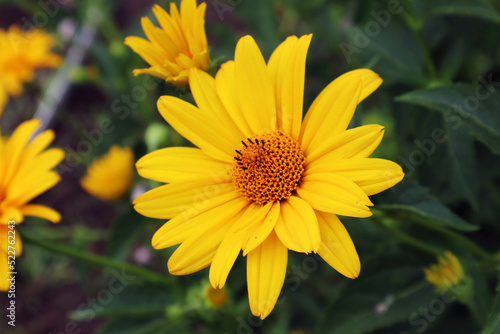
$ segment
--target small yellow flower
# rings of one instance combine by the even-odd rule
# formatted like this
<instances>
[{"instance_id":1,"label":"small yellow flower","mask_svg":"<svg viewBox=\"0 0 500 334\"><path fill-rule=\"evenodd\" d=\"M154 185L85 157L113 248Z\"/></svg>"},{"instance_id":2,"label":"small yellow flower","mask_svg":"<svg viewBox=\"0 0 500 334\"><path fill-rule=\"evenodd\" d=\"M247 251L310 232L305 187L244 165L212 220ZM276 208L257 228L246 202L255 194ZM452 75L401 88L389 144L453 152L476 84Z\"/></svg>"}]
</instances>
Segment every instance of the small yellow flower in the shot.
<instances>
[{"instance_id":1,"label":"small yellow flower","mask_svg":"<svg viewBox=\"0 0 500 334\"><path fill-rule=\"evenodd\" d=\"M107 154L94 160L88 168L86 174L80 181L82 187L90 194L103 200L111 200L119 198L129 189L132 178L133 165L134 161L133 153L130 148L123 148L113 145Z\"/></svg>"},{"instance_id":2,"label":"small yellow flower","mask_svg":"<svg viewBox=\"0 0 500 334\"><path fill-rule=\"evenodd\" d=\"M206 7L206 3L196 4L196 0L182 0L180 6L180 13L175 3L170 3L170 15L158 5L153 6L153 11L161 27L155 27L148 17L142 17L141 23L148 40L133 36L125 38L125 43L143 58L151 66L146 69L134 69L134 75L143 74L154 75L175 85L182 86L188 85L189 68L197 68L207 72L210 63L208 45L204 27L205 23L204 19Z\"/></svg>"},{"instance_id":3,"label":"small yellow flower","mask_svg":"<svg viewBox=\"0 0 500 334\"><path fill-rule=\"evenodd\" d=\"M237 44L234 60L223 64L215 78L197 69L192 69L189 76L189 84L198 108L173 96L162 96L158 102L159 111L169 124L198 148L169 147L152 152L139 160L136 165L140 176L167 184L135 198L135 209L145 216L170 220L157 231L152 240L153 248L160 249L180 244L168 262L169 272L178 275L189 274L210 266L209 280L214 288L222 288L240 250L247 259L247 277L250 306L253 315L265 318L273 309L284 283L288 259L288 250L305 253L315 252L340 273L350 278L356 278L360 271L360 261L350 236L337 216L370 217L372 203L368 197L391 187L403 178L402 167L388 160L368 158L381 141L384 131L381 125L368 125L352 129L347 129L357 105L375 90L383 81L372 70L362 69L346 73L331 83L316 99L302 121L306 54L312 35L300 37L291 36L275 50L267 65L252 36L243 37Z\"/></svg>"},{"instance_id":4,"label":"small yellow flower","mask_svg":"<svg viewBox=\"0 0 500 334\"><path fill-rule=\"evenodd\" d=\"M445 254L445 257L438 257L438 264L434 264L424 270L426 278L429 282L433 284L440 290L447 289L457 284L464 276L464 272L462 266L458 260L451 252L447 251Z\"/></svg>"},{"instance_id":5,"label":"small yellow flower","mask_svg":"<svg viewBox=\"0 0 500 334\"><path fill-rule=\"evenodd\" d=\"M51 35L40 29L34 29L24 32L16 25L10 27L8 31L0 29L0 116L9 96L19 96L23 90L23 83L33 81L35 70L43 68L51 68L59 66L62 60L60 56L51 53L51 49L56 43L55 38Z\"/></svg>"},{"instance_id":6,"label":"small yellow flower","mask_svg":"<svg viewBox=\"0 0 500 334\"><path fill-rule=\"evenodd\" d=\"M14 221L16 225L22 223L25 216L31 216L43 218L55 223L59 222L61 218L59 213L51 208L40 204L28 204L32 199L51 188L60 180L60 176L52 170L64 157L64 152L60 149L54 148L45 150L54 138L54 133L50 130L45 131L29 141L33 133L40 124L39 120L34 119L23 123L15 130L9 138L0 138L0 253L0 290L4 291L8 288L7 275L7 258L9 221ZM16 233L16 257L20 254L22 247L20 236Z\"/></svg>"},{"instance_id":7,"label":"small yellow flower","mask_svg":"<svg viewBox=\"0 0 500 334\"><path fill-rule=\"evenodd\" d=\"M210 304L211 305L217 307L223 306L226 302L228 297L227 292L225 288L214 288L209 284L206 285L205 291L206 297Z\"/></svg>"}]
</instances>

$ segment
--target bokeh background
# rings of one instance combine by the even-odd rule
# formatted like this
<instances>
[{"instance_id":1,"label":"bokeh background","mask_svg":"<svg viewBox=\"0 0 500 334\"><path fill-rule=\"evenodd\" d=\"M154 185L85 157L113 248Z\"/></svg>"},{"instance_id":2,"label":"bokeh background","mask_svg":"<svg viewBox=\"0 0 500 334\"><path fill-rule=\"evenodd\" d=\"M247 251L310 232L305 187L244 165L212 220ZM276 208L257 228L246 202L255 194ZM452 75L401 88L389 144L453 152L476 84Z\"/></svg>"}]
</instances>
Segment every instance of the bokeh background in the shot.
<instances>
[{"instance_id":1,"label":"bokeh background","mask_svg":"<svg viewBox=\"0 0 500 334\"><path fill-rule=\"evenodd\" d=\"M361 258L361 276L355 280L344 278L318 257L292 253L281 298L272 314L263 321L251 316L246 292L245 261L239 258L227 281L227 302L216 307L207 295L208 270L182 277L171 276L165 264L173 249L153 250L149 240L164 221L143 218L132 209L131 199L156 185L135 175L129 194L117 201L102 201L83 191L79 182L90 162L105 153L114 144L133 148L135 159L160 147L190 145L160 117L155 105L159 95L180 95L191 102L190 94L146 75L134 77L131 70L147 66L143 60L123 43L125 36L144 36L140 24L140 16L154 17L150 11L155 2L168 9L168 1L54 0L4 0L0 2L0 29L16 24L24 28L39 27L57 36L58 42L53 51L66 59L62 68L38 71L35 81L25 85L23 95L9 101L0 122L3 136L23 121L35 117L43 117L44 125L57 133L53 146L65 149L67 157L58 168L63 181L35 200L61 212L63 219L58 226L33 218L18 229L26 244L22 257L18 257L16 289L17 316L15 329L0 319L0 333L336 333L343 334L366 333L500 333L500 302L496 296L500 265L500 1L472 0L368 0L342 1L312 0L207 0L206 28L212 60L217 64L233 59L237 39L250 33L266 57L289 35L314 34L306 65L305 110L327 84L342 73L358 68L371 68L383 78L384 84L359 106L351 125L380 124L386 128L383 142L373 155L400 163L407 176L398 186L374 197L374 217L364 219L342 218ZM447 249L460 259L473 290L473 307L438 291L425 279L424 272ZM134 271L142 268L158 275L145 278ZM2 294L0 305L4 311L8 301Z\"/></svg>"}]
</instances>

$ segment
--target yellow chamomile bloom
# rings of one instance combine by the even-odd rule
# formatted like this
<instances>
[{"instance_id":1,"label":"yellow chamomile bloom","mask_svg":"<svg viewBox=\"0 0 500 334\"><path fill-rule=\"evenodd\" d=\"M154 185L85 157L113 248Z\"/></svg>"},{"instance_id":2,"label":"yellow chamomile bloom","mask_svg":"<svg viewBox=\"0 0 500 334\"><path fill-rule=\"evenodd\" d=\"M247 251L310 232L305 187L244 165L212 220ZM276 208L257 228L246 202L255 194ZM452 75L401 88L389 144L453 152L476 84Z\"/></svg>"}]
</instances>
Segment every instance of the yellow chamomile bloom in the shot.
<instances>
[{"instance_id":1,"label":"yellow chamomile bloom","mask_svg":"<svg viewBox=\"0 0 500 334\"><path fill-rule=\"evenodd\" d=\"M462 267L458 259L450 252L448 250L445 254L445 257L438 257L438 263L432 265L424 270L426 278L429 282L433 284L440 290L444 290L450 288L458 283L464 276L464 272Z\"/></svg>"},{"instance_id":2,"label":"yellow chamomile bloom","mask_svg":"<svg viewBox=\"0 0 500 334\"><path fill-rule=\"evenodd\" d=\"M181 0L180 12L175 3L170 3L170 15L159 5L153 6L153 11L161 27L155 27L148 17L142 17L141 24L148 40L133 36L125 38L125 44L142 57L150 66L149 68L133 70L134 75L149 74L160 78L175 85L182 86L188 85L189 68L197 68L207 72L210 64L208 45L205 30L205 23L204 19L206 8L206 3L196 4L196 0Z\"/></svg>"},{"instance_id":3,"label":"yellow chamomile bloom","mask_svg":"<svg viewBox=\"0 0 500 334\"><path fill-rule=\"evenodd\" d=\"M50 130L45 131L35 137L30 142L33 133L40 124L39 120L34 119L21 123L8 139L1 136L0 143L0 278L0 291L8 290L7 272L9 272L7 263L8 245L8 231L11 231L9 222L13 222L17 225L23 222L25 216L33 216L48 220L54 223L59 222L61 218L59 213L51 208L40 204L29 204L31 200L51 188L60 180L60 176L52 170L64 157L64 151L56 148L46 149L54 138L54 133ZM22 244L19 234L15 234L15 256L19 256L22 250Z\"/></svg>"},{"instance_id":4,"label":"yellow chamomile bloom","mask_svg":"<svg viewBox=\"0 0 500 334\"><path fill-rule=\"evenodd\" d=\"M52 68L61 65L62 58L55 54L51 53L51 49L56 43L55 38L41 29L33 29L23 32L18 26L12 25L7 32L0 28L0 116L9 96L19 96L23 90L23 83L33 81L35 70L43 68Z\"/></svg>"},{"instance_id":5,"label":"yellow chamomile bloom","mask_svg":"<svg viewBox=\"0 0 500 334\"><path fill-rule=\"evenodd\" d=\"M381 78L371 70L361 69L346 73L328 85L312 104L303 121L302 116L306 56L312 35L300 37L291 36L275 50L267 64L253 38L249 36L242 37L236 47L235 60L224 63L215 78L197 69L191 69L189 82L197 107L172 96L162 96L157 103L160 113L171 126L198 148L169 147L149 153L136 163L139 174L145 178L167 183L136 198L135 209L145 216L170 220L157 231L152 240L153 248L160 249L181 244L168 261L169 272L176 275L189 274L210 266L209 279L214 288L222 288L241 249L247 260L247 279L250 307L253 314L264 319L273 309L285 280L289 250L305 253L315 252L340 273L350 278L356 278L360 271L360 261L350 236L337 216L369 217L372 203L368 197L391 187L403 178L402 167L391 161L367 158L381 142L384 131L381 125L368 125L346 131L357 105L381 84Z\"/></svg>"},{"instance_id":6,"label":"yellow chamomile bloom","mask_svg":"<svg viewBox=\"0 0 500 334\"><path fill-rule=\"evenodd\" d=\"M93 161L88 167L86 175L80 181L82 188L92 195L102 200L113 200L119 198L126 193L130 186L133 174L134 155L131 149L127 147L123 148L114 144L105 155Z\"/></svg>"}]
</instances>

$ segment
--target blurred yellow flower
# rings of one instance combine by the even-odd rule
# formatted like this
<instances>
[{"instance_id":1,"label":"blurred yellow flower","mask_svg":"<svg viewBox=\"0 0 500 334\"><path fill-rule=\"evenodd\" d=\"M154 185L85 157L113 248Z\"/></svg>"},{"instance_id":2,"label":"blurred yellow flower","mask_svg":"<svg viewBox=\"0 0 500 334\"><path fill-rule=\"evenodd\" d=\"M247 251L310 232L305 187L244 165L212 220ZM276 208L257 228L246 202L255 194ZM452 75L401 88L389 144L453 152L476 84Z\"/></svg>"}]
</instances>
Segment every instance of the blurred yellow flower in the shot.
<instances>
[{"instance_id":1,"label":"blurred yellow flower","mask_svg":"<svg viewBox=\"0 0 500 334\"><path fill-rule=\"evenodd\" d=\"M39 120L34 119L22 123L12 134L9 138L1 138L0 143L0 241L0 290L4 291L8 288L7 275L7 258L9 221L13 221L17 225L23 222L25 216L31 216L43 218L55 223L59 222L61 218L59 213L51 208L40 204L28 204L32 199L51 188L60 180L60 176L52 170L64 157L64 152L60 149L54 148L45 150L54 138L54 133L50 130L45 131L29 141L33 133L40 124ZM16 234L16 257L20 254L22 245L20 236Z\"/></svg>"},{"instance_id":2,"label":"blurred yellow flower","mask_svg":"<svg viewBox=\"0 0 500 334\"><path fill-rule=\"evenodd\" d=\"M438 263L432 265L424 270L426 278L429 282L433 284L440 290L447 289L457 284L464 276L464 272L462 266L458 260L451 252L447 251L445 254L445 257L438 257Z\"/></svg>"},{"instance_id":3,"label":"blurred yellow flower","mask_svg":"<svg viewBox=\"0 0 500 334\"><path fill-rule=\"evenodd\" d=\"M8 32L0 28L0 116L9 96L17 96L21 94L23 90L23 83L33 81L35 70L43 68L51 68L59 66L62 62L62 58L55 54L51 53L51 49L56 43L55 38L41 29L34 29L24 32L16 25L10 27Z\"/></svg>"},{"instance_id":4,"label":"blurred yellow flower","mask_svg":"<svg viewBox=\"0 0 500 334\"><path fill-rule=\"evenodd\" d=\"M103 156L94 160L88 168L86 174L80 181L82 187L90 194L103 200L114 200L124 195L129 188L132 178L133 167L134 159L132 150L128 147L124 148L115 145Z\"/></svg>"},{"instance_id":5,"label":"blurred yellow flower","mask_svg":"<svg viewBox=\"0 0 500 334\"><path fill-rule=\"evenodd\" d=\"M180 6L180 13L175 3L170 3L170 15L159 5L153 6L153 11L161 27L155 27L148 17L142 17L141 23L148 40L133 36L127 37L124 42L143 58L151 66L146 69L134 69L134 75L145 74L153 75L173 84L180 86L188 85L189 68L197 68L207 72L210 63L208 45L204 27L205 23L204 19L206 7L206 3L196 4L196 0L182 0Z\"/></svg>"},{"instance_id":6,"label":"blurred yellow flower","mask_svg":"<svg viewBox=\"0 0 500 334\"><path fill-rule=\"evenodd\" d=\"M205 291L206 297L210 305L217 307L223 306L226 302L228 297L227 292L225 288L214 288L209 284L205 287Z\"/></svg>"},{"instance_id":7,"label":"blurred yellow flower","mask_svg":"<svg viewBox=\"0 0 500 334\"><path fill-rule=\"evenodd\" d=\"M250 307L253 314L264 319L273 309L284 283L288 259L288 250L306 253L316 252L335 269L349 278L356 278L360 271L360 261L350 236L337 216L369 217L372 204L368 197L391 187L403 178L402 167L388 160L368 158L381 141L384 131L381 125L368 125L346 131L357 105L383 82L378 75L367 69L351 71L334 80L316 99L302 121L306 55L312 35L300 37L290 37L275 50L267 64L252 36L243 37L237 44L234 60L222 65L215 78L197 69L192 69L189 77L191 90L198 108L173 96L162 96L158 102L159 112L173 128L199 148L170 147L155 151L141 158L136 165L140 176L168 184L152 190L134 199L135 209L145 216L170 220L157 231L152 240L153 248L160 249L181 243L168 262L169 272L178 275L189 274L210 266L209 280L214 288L222 288L240 251L247 257L247 276Z\"/></svg>"}]
</instances>

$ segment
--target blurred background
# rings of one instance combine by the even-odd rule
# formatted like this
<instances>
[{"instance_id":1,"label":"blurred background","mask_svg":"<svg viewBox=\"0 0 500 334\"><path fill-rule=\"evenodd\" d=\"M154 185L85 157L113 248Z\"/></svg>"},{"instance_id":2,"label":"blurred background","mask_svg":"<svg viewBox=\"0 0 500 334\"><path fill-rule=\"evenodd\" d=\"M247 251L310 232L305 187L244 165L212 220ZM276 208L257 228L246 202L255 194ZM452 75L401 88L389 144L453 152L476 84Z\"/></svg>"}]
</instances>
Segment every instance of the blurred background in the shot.
<instances>
[{"instance_id":1,"label":"blurred background","mask_svg":"<svg viewBox=\"0 0 500 334\"><path fill-rule=\"evenodd\" d=\"M8 326L5 318L0 321L0 333L318 333L437 333L500 333L500 302L496 296L500 265L500 1L464 0L376 0L338 1L316 0L207 0L206 28L214 74L219 64L234 58L234 49L239 38L247 34L253 35L266 58L289 35L314 34L307 58L304 111L327 84L345 72L358 68L371 68L385 80L381 87L359 106L351 125L380 124L385 127L385 137L373 156L399 162L407 176L399 185L373 197L374 217L364 219L342 218L361 258L361 276L356 280L346 279L318 257L290 252L289 268L281 296L272 314L263 321L250 315L246 290L245 261L240 258L232 270L222 297L208 289L208 269L182 278L170 275L165 264L174 249L152 250L150 239L164 221L145 218L132 210L131 199L157 185L134 174L129 192L118 200L104 201L84 191L79 183L91 161L107 152L113 144L133 149L135 160L160 147L188 145L160 116L155 105L160 95L179 95L189 101L189 93L147 75L133 76L132 69L147 67L143 59L122 43L126 36L144 36L139 19L146 15L156 22L150 8L156 3L167 9L169 1L57 0L0 0L0 28L7 30L13 23L25 29L42 28L58 38L53 52L65 58L60 68L37 71L35 80L24 85L23 95L9 100L0 122L3 137L23 121L35 117L42 118L45 127L56 131L53 145L66 150L66 159L56 168L63 180L34 201L55 208L63 217L58 226L39 219L31 219L18 229L24 241L23 255L17 259L16 302L16 327ZM460 287L446 295L425 279L424 269L437 262L437 255L449 250L459 258L466 277L462 280L473 297L469 304L461 302ZM0 298L3 311L8 301L4 293Z\"/></svg>"}]
</instances>

